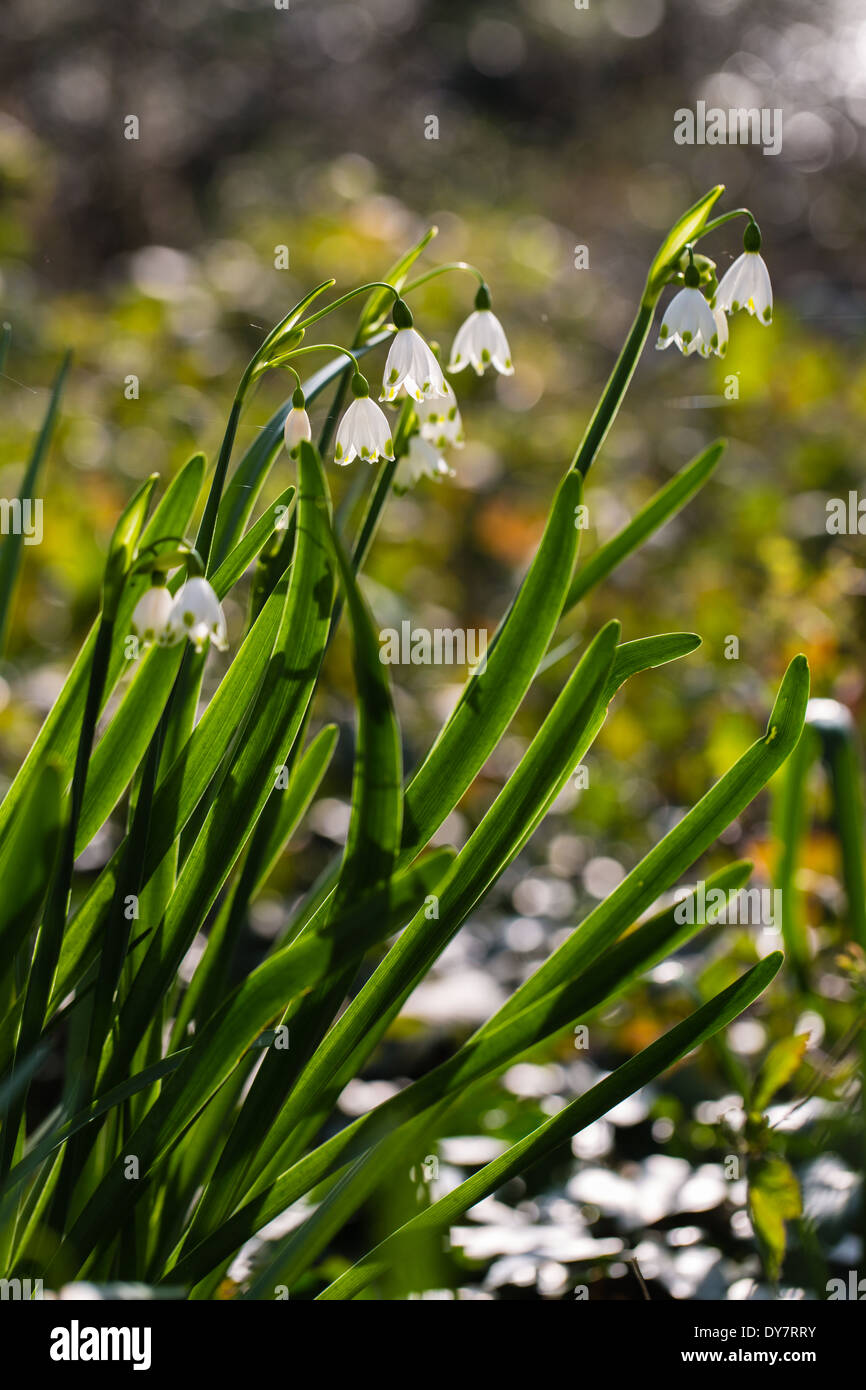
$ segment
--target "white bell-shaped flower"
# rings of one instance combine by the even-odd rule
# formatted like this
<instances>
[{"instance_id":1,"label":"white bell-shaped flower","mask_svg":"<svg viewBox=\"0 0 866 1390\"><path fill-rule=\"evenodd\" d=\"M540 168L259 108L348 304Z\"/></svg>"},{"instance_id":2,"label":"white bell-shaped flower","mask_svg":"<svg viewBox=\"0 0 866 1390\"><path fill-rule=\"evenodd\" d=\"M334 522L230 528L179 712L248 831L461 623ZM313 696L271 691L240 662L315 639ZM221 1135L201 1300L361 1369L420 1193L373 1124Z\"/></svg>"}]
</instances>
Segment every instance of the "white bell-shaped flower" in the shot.
<instances>
[{"instance_id":1,"label":"white bell-shaped flower","mask_svg":"<svg viewBox=\"0 0 866 1390\"><path fill-rule=\"evenodd\" d=\"M721 322L724 316L715 313L699 288L699 272L691 262L684 273L684 287L672 299L663 318L656 347L663 350L675 343L686 356L696 351L706 358L714 351L719 355L723 355L727 345L727 324Z\"/></svg>"},{"instance_id":2,"label":"white bell-shaped flower","mask_svg":"<svg viewBox=\"0 0 866 1390\"><path fill-rule=\"evenodd\" d=\"M370 463L378 462L379 458L394 459L391 425L385 413L369 396L369 385L361 374L357 373L352 381L352 388L355 398L344 413L337 430L334 458L338 464L348 465L356 456Z\"/></svg>"},{"instance_id":3,"label":"white bell-shaped flower","mask_svg":"<svg viewBox=\"0 0 866 1390\"><path fill-rule=\"evenodd\" d=\"M393 485L396 492L404 492L412 488L425 476L440 482L444 477L455 477L455 472L449 466L439 450L427 440L417 433L411 436L407 453L400 458L395 473Z\"/></svg>"},{"instance_id":4,"label":"white bell-shaped flower","mask_svg":"<svg viewBox=\"0 0 866 1390\"><path fill-rule=\"evenodd\" d=\"M305 396L299 385L293 394L292 401L292 407L287 414L284 429L284 438L287 449L291 457L296 457L301 441L310 441L312 436L310 420L305 408Z\"/></svg>"},{"instance_id":5,"label":"white bell-shaped flower","mask_svg":"<svg viewBox=\"0 0 866 1390\"><path fill-rule=\"evenodd\" d=\"M681 349L685 356L697 351L704 357L708 357L713 351L720 357L724 357L726 353L729 339L729 330L726 316L720 309L710 306L714 324L714 331L708 344L703 335L703 325L698 331L689 344ZM667 346L668 344L657 344L657 346Z\"/></svg>"},{"instance_id":6,"label":"white bell-shaped flower","mask_svg":"<svg viewBox=\"0 0 866 1390\"><path fill-rule=\"evenodd\" d=\"M491 310L490 295L486 285L481 285L476 296L474 310L460 327L455 337L448 368L448 372L458 372L471 364L478 375L482 375L488 366L492 365L499 373L509 375L514 371L510 349L503 327Z\"/></svg>"},{"instance_id":7,"label":"white bell-shaped flower","mask_svg":"<svg viewBox=\"0 0 866 1390\"><path fill-rule=\"evenodd\" d=\"M758 249L746 249L729 268L722 278L714 300L714 307L730 315L744 308L761 323L767 325L772 322L773 302L772 288L768 269ZM744 241L749 239L749 227Z\"/></svg>"},{"instance_id":8,"label":"white bell-shaped flower","mask_svg":"<svg viewBox=\"0 0 866 1390\"><path fill-rule=\"evenodd\" d=\"M461 416L453 390L446 380L446 394L444 399L433 399L418 403L416 410L422 438L442 449L446 447L462 447L465 440Z\"/></svg>"},{"instance_id":9,"label":"white bell-shaped flower","mask_svg":"<svg viewBox=\"0 0 866 1390\"><path fill-rule=\"evenodd\" d=\"M146 647L156 643L160 645L170 645L167 634L168 624L174 601L173 596L165 585L155 585L146 591L137 602L133 610L130 621L131 632L138 640L141 646Z\"/></svg>"},{"instance_id":10,"label":"white bell-shaped flower","mask_svg":"<svg viewBox=\"0 0 866 1390\"><path fill-rule=\"evenodd\" d=\"M431 349L414 327L411 312L405 302L398 299L394 305L392 317L397 330L389 348L380 400L393 401L403 392L419 402L430 397L445 396L445 382L441 368Z\"/></svg>"},{"instance_id":11,"label":"white bell-shaped flower","mask_svg":"<svg viewBox=\"0 0 866 1390\"><path fill-rule=\"evenodd\" d=\"M199 653L209 641L221 651L227 650L225 617L216 594L207 580L200 576L185 581L175 597L167 625L170 642L175 643L187 637Z\"/></svg>"}]
</instances>

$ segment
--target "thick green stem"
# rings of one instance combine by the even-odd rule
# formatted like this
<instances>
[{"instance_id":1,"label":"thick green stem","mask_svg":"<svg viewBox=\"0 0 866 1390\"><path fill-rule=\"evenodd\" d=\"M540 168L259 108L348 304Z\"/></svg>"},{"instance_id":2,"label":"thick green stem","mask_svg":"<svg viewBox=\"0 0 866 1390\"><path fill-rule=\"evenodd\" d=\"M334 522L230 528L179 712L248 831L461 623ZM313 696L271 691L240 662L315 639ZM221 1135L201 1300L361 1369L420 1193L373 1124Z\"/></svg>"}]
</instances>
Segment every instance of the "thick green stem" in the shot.
<instances>
[{"instance_id":1,"label":"thick green stem","mask_svg":"<svg viewBox=\"0 0 866 1390\"><path fill-rule=\"evenodd\" d=\"M580 445L572 461L571 470L579 472L585 477L607 435L619 409L652 325L658 294L649 298L645 296L629 332L628 336L589 423Z\"/></svg>"},{"instance_id":2,"label":"thick green stem","mask_svg":"<svg viewBox=\"0 0 866 1390\"><path fill-rule=\"evenodd\" d=\"M201 557L207 572L220 503L246 391L249 379L249 368L244 375L233 402L222 443L205 509L196 539L196 549Z\"/></svg>"}]
</instances>

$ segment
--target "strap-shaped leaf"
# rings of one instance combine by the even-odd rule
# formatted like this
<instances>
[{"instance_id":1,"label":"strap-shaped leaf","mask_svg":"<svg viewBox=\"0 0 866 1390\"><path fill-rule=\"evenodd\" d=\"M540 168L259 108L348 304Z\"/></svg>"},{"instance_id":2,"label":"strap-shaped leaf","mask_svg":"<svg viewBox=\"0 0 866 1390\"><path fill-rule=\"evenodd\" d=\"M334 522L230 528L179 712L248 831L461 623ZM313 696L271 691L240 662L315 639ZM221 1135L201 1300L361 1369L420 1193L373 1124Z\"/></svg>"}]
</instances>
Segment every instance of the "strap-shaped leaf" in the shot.
<instances>
[{"instance_id":1,"label":"strap-shaped leaf","mask_svg":"<svg viewBox=\"0 0 866 1390\"><path fill-rule=\"evenodd\" d=\"M0 838L5 836L16 808L45 759L51 754L71 768L74 758L85 701L91 663L96 642L97 622L91 629L56 700L0 806ZM204 457L199 454L190 459L169 486L141 535L142 548L161 536L183 534L195 506L204 471ZM142 575L128 580L119 610L103 703L107 701L120 676L127 668L123 641L134 605L150 581Z\"/></svg>"},{"instance_id":2,"label":"strap-shaped leaf","mask_svg":"<svg viewBox=\"0 0 866 1390\"><path fill-rule=\"evenodd\" d=\"M285 588L278 588L268 600L178 760L170 769L155 796L143 880L147 881L159 866L214 777L269 668L286 598ZM65 934L54 992L55 1001L64 998L88 955L112 898L123 854L122 843L99 875L69 925ZM98 828L122 788L117 789L111 764L102 755L89 782L91 789L85 799L80 842L86 843Z\"/></svg>"},{"instance_id":3,"label":"strap-shaped leaf","mask_svg":"<svg viewBox=\"0 0 866 1390\"><path fill-rule=\"evenodd\" d=\"M330 971L342 969L347 949L362 951L399 927L438 881L451 857L448 850L436 852L328 925L327 931L309 934L270 957L238 987L190 1046L182 1064L137 1129L129 1137L129 1146L140 1158L142 1172L149 1174L232 1071L268 1023L278 1017L291 999L324 980ZM69 1232L67 1250L84 1259L105 1220L132 1208L146 1190L146 1182L130 1183L125 1179L123 1160L120 1156L106 1173L99 1187ZM62 1263L65 1251L57 1252Z\"/></svg>"},{"instance_id":4,"label":"strap-shaped leaf","mask_svg":"<svg viewBox=\"0 0 866 1390\"><path fill-rule=\"evenodd\" d=\"M400 843L402 799L402 765L400 741L386 667L381 661L373 620L337 538L331 532L331 542L339 570L352 631L358 714L351 814L346 847L336 888L326 911L317 918L316 931L322 932L329 917L366 898L390 878ZM346 953L345 965L319 990L310 990L292 1020L292 1055L272 1053L264 1061L249 1090L196 1219L196 1230L221 1220L228 1212L258 1149L266 1144L274 1119L298 1075L332 1021L356 973L360 957L354 949ZM302 943L309 933L302 933L295 941Z\"/></svg>"},{"instance_id":5,"label":"strap-shaped leaf","mask_svg":"<svg viewBox=\"0 0 866 1390\"><path fill-rule=\"evenodd\" d=\"M458 1217L504 1184L556 1150L558 1146L644 1086L729 1023L748 1007L767 986L780 967L783 957L777 952L766 957L735 983L543 1124L390 1236L319 1295L322 1300L350 1299L396 1264L413 1240L434 1233L445 1233Z\"/></svg>"},{"instance_id":6,"label":"strap-shaped leaf","mask_svg":"<svg viewBox=\"0 0 866 1390\"><path fill-rule=\"evenodd\" d=\"M443 1100L460 1097L470 1085L513 1064L520 1056L619 996L635 978L677 949L705 925L696 892L692 896L692 922L679 923L673 906L660 912L603 955L580 978L567 980L547 995L497 1027L488 1022L449 1059L367 1114L360 1116L302 1158L180 1260L165 1278L193 1285L225 1260L258 1230L332 1174L374 1148L381 1141ZM734 891L744 884L753 866L746 860L728 866L707 880L706 890Z\"/></svg>"},{"instance_id":7,"label":"strap-shaped leaf","mask_svg":"<svg viewBox=\"0 0 866 1390\"><path fill-rule=\"evenodd\" d=\"M72 354L67 352L64 356L55 378L41 427L37 436L19 490L18 503L20 507L32 503L41 470L50 446L59 409L59 404ZM3 654L11 606L21 561L25 536L22 528L14 528L5 535L0 550L0 655ZM8 344L8 335L4 335L4 344Z\"/></svg>"},{"instance_id":8,"label":"strap-shaped leaf","mask_svg":"<svg viewBox=\"0 0 866 1390\"><path fill-rule=\"evenodd\" d=\"M470 677L459 701L422 765L414 774L406 790L404 844L408 856L424 845L460 800L514 716L533 679L558 622L580 542L576 513L582 494L582 482L578 474L569 474L559 486L539 547L515 599L491 642L484 667Z\"/></svg>"},{"instance_id":9,"label":"strap-shaped leaf","mask_svg":"<svg viewBox=\"0 0 866 1390\"><path fill-rule=\"evenodd\" d=\"M51 759L43 767L29 788L7 839L0 850L0 883L4 885L0 901L0 979L4 974L35 920L46 891L56 858L63 818L62 796L66 770Z\"/></svg>"},{"instance_id":10,"label":"strap-shaped leaf","mask_svg":"<svg viewBox=\"0 0 866 1390\"><path fill-rule=\"evenodd\" d=\"M212 586L221 599L226 595L255 559L276 530L284 526L294 507L295 486L288 486L275 500L249 529L215 570L210 579Z\"/></svg>"},{"instance_id":11,"label":"strap-shaped leaf","mask_svg":"<svg viewBox=\"0 0 866 1390\"><path fill-rule=\"evenodd\" d=\"M247 857L238 881L237 898L234 893L228 898L208 936L208 944L178 1011L172 1037L178 1045L193 1017L203 1022L213 1012L226 991L231 956L249 903L263 887L288 840L310 804L330 763L337 741L338 731L335 725L328 725L316 735L293 770L286 790L274 788L269 802L274 808L268 834L263 840L254 864ZM236 900L241 904L239 912L232 911Z\"/></svg>"},{"instance_id":12,"label":"strap-shaped leaf","mask_svg":"<svg viewBox=\"0 0 866 1390\"><path fill-rule=\"evenodd\" d=\"M159 931L145 955L120 1013L111 1076L147 1025L254 826L289 755L315 687L326 644L334 591L334 573L329 534L329 499L318 453L306 443L301 449L297 551L279 632L234 762L224 779L185 861ZM190 776L190 760L183 760L181 791L185 795ZM157 795L154 812L160 796L172 778L173 768Z\"/></svg>"},{"instance_id":13,"label":"strap-shaped leaf","mask_svg":"<svg viewBox=\"0 0 866 1390\"><path fill-rule=\"evenodd\" d=\"M541 997L567 975L585 968L690 867L728 825L743 811L792 751L802 730L809 690L809 669L802 654L791 661L780 686L764 737L757 741L665 837L649 852L608 897L599 904L569 938L555 951L507 1002L498 1016L508 1017L533 1000Z\"/></svg>"},{"instance_id":14,"label":"strap-shaped leaf","mask_svg":"<svg viewBox=\"0 0 866 1390\"><path fill-rule=\"evenodd\" d=\"M582 563L572 582L563 606L563 614L568 612L665 523L682 508L710 477L726 447L725 441L716 441L670 479L611 540L600 546L589 559Z\"/></svg>"},{"instance_id":15,"label":"strap-shaped leaf","mask_svg":"<svg viewBox=\"0 0 866 1390\"><path fill-rule=\"evenodd\" d=\"M295 1086L286 1106L263 1143L259 1164L274 1160L296 1121L310 1110L329 1082L334 1082L351 1056L355 1070L371 1051L410 993L462 925L466 917L530 837L586 750L588 729L615 657L619 623L608 623L590 645L508 782L458 855L452 871L439 894L437 918L423 911L411 922L321 1044ZM266 1168L259 1183L268 1180Z\"/></svg>"}]
</instances>

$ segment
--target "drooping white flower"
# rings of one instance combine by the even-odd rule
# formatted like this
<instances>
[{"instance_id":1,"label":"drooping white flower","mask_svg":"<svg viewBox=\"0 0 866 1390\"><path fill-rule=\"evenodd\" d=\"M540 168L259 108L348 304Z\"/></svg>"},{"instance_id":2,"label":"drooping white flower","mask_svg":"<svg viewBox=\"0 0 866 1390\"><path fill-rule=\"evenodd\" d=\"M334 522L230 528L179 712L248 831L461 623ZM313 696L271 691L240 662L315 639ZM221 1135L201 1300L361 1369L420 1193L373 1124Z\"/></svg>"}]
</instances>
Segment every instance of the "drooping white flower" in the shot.
<instances>
[{"instance_id":1,"label":"drooping white flower","mask_svg":"<svg viewBox=\"0 0 866 1390\"><path fill-rule=\"evenodd\" d=\"M175 597L167 625L168 642L175 643L187 637L199 653L209 640L221 651L227 650L225 617L216 594L207 580L200 576L185 581Z\"/></svg>"},{"instance_id":2,"label":"drooping white flower","mask_svg":"<svg viewBox=\"0 0 866 1390\"><path fill-rule=\"evenodd\" d=\"M700 289L687 283L672 299L663 318L656 347L663 350L675 343L686 356L697 351L706 358L713 351L723 356L727 345L727 324L722 322L724 316L715 314Z\"/></svg>"},{"instance_id":3,"label":"drooping white flower","mask_svg":"<svg viewBox=\"0 0 866 1390\"><path fill-rule=\"evenodd\" d=\"M745 250L725 273L719 285L713 304L718 310L732 314L744 308L762 324L769 325L772 321L773 300L772 289L768 269L758 250Z\"/></svg>"},{"instance_id":4,"label":"drooping white flower","mask_svg":"<svg viewBox=\"0 0 866 1390\"><path fill-rule=\"evenodd\" d=\"M493 365L499 373L509 375L514 371L509 345L501 323L491 310L490 295L486 285L482 285L476 296L474 310L460 327L455 337L448 368L448 372L458 372L471 364L478 375L482 375L488 366Z\"/></svg>"},{"instance_id":5,"label":"drooping white flower","mask_svg":"<svg viewBox=\"0 0 866 1390\"><path fill-rule=\"evenodd\" d=\"M411 435L407 453L400 458L395 473L393 484L396 492L404 492L415 486L421 478L426 476L438 481L445 477L452 477L456 475L438 449L418 433Z\"/></svg>"},{"instance_id":6,"label":"drooping white flower","mask_svg":"<svg viewBox=\"0 0 866 1390\"><path fill-rule=\"evenodd\" d=\"M414 328L411 312L405 302L399 299L395 302L392 314L397 331L389 348L380 400L393 401L403 392L417 401L445 395L445 382L441 367L429 346Z\"/></svg>"},{"instance_id":7,"label":"drooping white flower","mask_svg":"<svg viewBox=\"0 0 866 1390\"><path fill-rule=\"evenodd\" d=\"M296 457L301 441L310 441L312 436L310 420L305 408L305 396L299 385L293 394L292 401L292 406L286 417L284 431L284 438L287 449L291 457Z\"/></svg>"},{"instance_id":8,"label":"drooping white flower","mask_svg":"<svg viewBox=\"0 0 866 1390\"><path fill-rule=\"evenodd\" d=\"M161 645L168 645L167 628L174 601L173 596L165 585L157 585L147 590L137 602L130 619L130 630L144 648L156 642Z\"/></svg>"},{"instance_id":9,"label":"drooping white flower","mask_svg":"<svg viewBox=\"0 0 866 1390\"><path fill-rule=\"evenodd\" d=\"M462 447L465 440L461 416L453 390L447 380L445 400L434 399L418 403L416 410L422 438L429 441L441 449L448 447Z\"/></svg>"},{"instance_id":10,"label":"drooping white flower","mask_svg":"<svg viewBox=\"0 0 866 1390\"><path fill-rule=\"evenodd\" d=\"M355 398L344 413L337 431L334 457L337 464L348 465L356 456L372 464L380 458L394 459L391 427L387 417L380 407L369 398L369 387L365 378L359 373L352 379L352 387Z\"/></svg>"}]
</instances>

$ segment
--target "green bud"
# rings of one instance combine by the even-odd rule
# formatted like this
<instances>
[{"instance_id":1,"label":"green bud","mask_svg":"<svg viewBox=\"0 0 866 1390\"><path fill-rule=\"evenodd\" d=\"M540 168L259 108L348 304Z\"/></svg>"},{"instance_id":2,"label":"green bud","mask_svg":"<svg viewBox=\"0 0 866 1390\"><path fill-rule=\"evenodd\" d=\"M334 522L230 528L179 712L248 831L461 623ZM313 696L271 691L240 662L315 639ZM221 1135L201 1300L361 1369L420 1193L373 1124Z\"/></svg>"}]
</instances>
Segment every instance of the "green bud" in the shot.
<instances>
[{"instance_id":1,"label":"green bud","mask_svg":"<svg viewBox=\"0 0 866 1390\"><path fill-rule=\"evenodd\" d=\"M491 307L491 298L489 290L486 284L482 282L475 296L474 306L476 310L489 310Z\"/></svg>"},{"instance_id":2,"label":"green bud","mask_svg":"<svg viewBox=\"0 0 866 1390\"><path fill-rule=\"evenodd\" d=\"M353 395L357 398L369 397L369 384L366 378L360 373L356 371L351 380L351 387Z\"/></svg>"},{"instance_id":3,"label":"green bud","mask_svg":"<svg viewBox=\"0 0 866 1390\"><path fill-rule=\"evenodd\" d=\"M744 251L756 253L760 251L762 243L759 227L755 221L751 220L745 229L743 241Z\"/></svg>"},{"instance_id":4,"label":"green bud","mask_svg":"<svg viewBox=\"0 0 866 1390\"><path fill-rule=\"evenodd\" d=\"M698 288L700 284L700 272L693 262L690 262L685 271L683 277L685 288Z\"/></svg>"},{"instance_id":5,"label":"green bud","mask_svg":"<svg viewBox=\"0 0 866 1390\"><path fill-rule=\"evenodd\" d=\"M292 407L298 409L305 409L305 396L302 388L299 383L292 395Z\"/></svg>"},{"instance_id":6,"label":"green bud","mask_svg":"<svg viewBox=\"0 0 866 1390\"><path fill-rule=\"evenodd\" d=\"M392 311L392 319L397 329L405 329L413 327L414 320L411 311L403 299L397 298L394 303Z\"/></svg>"}]
</instances>

